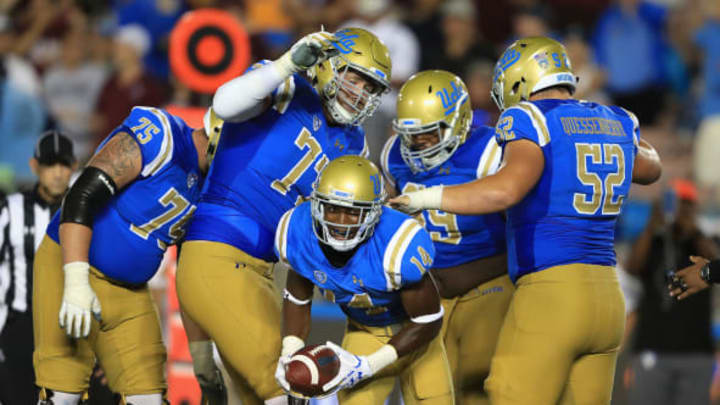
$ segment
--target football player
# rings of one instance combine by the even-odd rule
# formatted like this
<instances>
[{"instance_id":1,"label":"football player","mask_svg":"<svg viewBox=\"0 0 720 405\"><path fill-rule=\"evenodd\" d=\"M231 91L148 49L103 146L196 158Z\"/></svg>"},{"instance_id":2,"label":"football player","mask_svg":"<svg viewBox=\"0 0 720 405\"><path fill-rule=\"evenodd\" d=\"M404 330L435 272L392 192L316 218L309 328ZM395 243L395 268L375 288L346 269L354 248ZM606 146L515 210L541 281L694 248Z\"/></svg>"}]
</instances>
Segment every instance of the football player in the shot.
<instances>
[{"instance_id":1,"label":"football player","mask_svg":"<svg viewBox=\"0 0 720 405\"><path fill-rule=\"evenodd\" d=\"M453 375L458 403L480 403L488 400L481 385L488 373L492 354L514 287L507 274L507 260L505 252L505 222L499 213L477 216L457 215L437 210L426 210L417 217L431 235L436 249L433 271L445 310L443 337ZM494 137L494 128L485 126L470 128L473 115L467 89L461 78L447 71L431 70L418 73L409 79L400 90L397 105L397 118L392 122L396 134L388 140L381 155L383 172L393 193L406 192L440 184L449 185L463 183L495 173L500 163L500 149Z\"/></svg>"},{"instance_id":2,"label":"football player","mask_svg":"<svg viewBox=\"0 0 720 405\"><path fill-rule=\"evenodd\" d=\"M311 302L314 286L318 286L327 299L338 304L347 316L347 325L341 348L331 342L326 343L337 353L341 363L338 375L323 388L327 393L337 389L339 404L382 404L393 389L396 377L400 379L405 404L453 404L453 394L451 377L441 336L443 310L435 284L429 272L435 252L430 236L415 219L384 206L385 194L379 171L373 163L360 156L343 156L331 162L321 174L309 201L285 213L279 223L275 239L275 253L291 267L284 292L283 313L282 349L276 372L277 381L287 390L291 390L285 377L285 366L291 354L303 347L310 330Z\"/></svg>"},{"instance_id":3,"label":"football player","mask_svg":"<svg viewBox=\"0 0 720 405\"><path fill-rule=\"evenodd\" d=\"M39 404L77 404L88 387L89 378L97 357L112 389L133 405L160 405L166 386L164 374L166 354L158 318L146 283L160 266L166 247L183 238L185 225L194 212L208 165L206 155L208 140L203 129L193 130L177 117L157 108L135 107L121 125L106 138L66 195L61 209L50 222L46 235L35 256L33 280L34 362L37 386L41 388Z\"/></svg>"},{"instance_id":4,"label":"football player","mask_svg":"<svg viewBox=\"0 0 720 405\"><path fill-rule=\"evenodd\" d=\"M621 108L572 99L576 83L565 48L559 42L543 37L531 37L518 40L509 46L496 64L492 95L502 113L496 127L496 139L503 149L504 164L496 174L458 186L434 186L398 197L392 202L410 209L437 209L460 214L484 214L507 210L507 240L509 273L516 286L491 365L490 375L485 384L492 404L555 404L560 400L594 404L609 403L616 359L624 328L624 304L615 272L614 226L631 183L648 184L657 180L661 172L659 157L652 146L640 138L639 126L635 115Z\"/></svg>"},{"instance_id":5,"label":"football player","mask_svg":"<svg viewBox=\"0 0 720 405\"><path fill-rule=\"evenodd\" d=\"M310 195L312 182L328 161L340 155L367 153L364 134L359 124L375 110L383 93L389 89L391 62L386 46L373 34L362 29L348 28L334 33L318 32L303 38L278 60L262 64L221 86L215 94L210 115L219 117L211 138L211 149L215 147L215 134L219 134L213 162L196 212L180 255L177 276L177 290L182 309L214 341L245 404L270 403L285 403L286 397L274 379L275 364L280 352L280 308L273 281L272 265L277 259L272 249L275 230L282 214ZM190 336L192 346L205 345L206 353L211 351L210 341L201 336Z\"/></svg>"}]
</instances>

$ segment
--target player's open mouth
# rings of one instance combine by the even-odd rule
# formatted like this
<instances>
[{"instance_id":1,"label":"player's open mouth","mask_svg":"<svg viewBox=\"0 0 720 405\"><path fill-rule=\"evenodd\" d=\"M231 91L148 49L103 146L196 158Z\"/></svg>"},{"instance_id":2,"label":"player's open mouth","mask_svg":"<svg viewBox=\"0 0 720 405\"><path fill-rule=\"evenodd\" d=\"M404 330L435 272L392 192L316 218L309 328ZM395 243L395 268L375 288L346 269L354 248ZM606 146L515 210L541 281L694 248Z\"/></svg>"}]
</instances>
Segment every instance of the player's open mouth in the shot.
<instances>
[{"instance_id":1,"label":"player's open mouth","mask_svg":"<svg viewBox=\"0 0 720 405\"><path fill-rule=\"evenodd\" d=\"M339 240L346 240L351 239L354 235L355 231L352 231L348 233L346 229L342 228L328 227L330 233L333 238Z\"/></svg>"}]
</instances>

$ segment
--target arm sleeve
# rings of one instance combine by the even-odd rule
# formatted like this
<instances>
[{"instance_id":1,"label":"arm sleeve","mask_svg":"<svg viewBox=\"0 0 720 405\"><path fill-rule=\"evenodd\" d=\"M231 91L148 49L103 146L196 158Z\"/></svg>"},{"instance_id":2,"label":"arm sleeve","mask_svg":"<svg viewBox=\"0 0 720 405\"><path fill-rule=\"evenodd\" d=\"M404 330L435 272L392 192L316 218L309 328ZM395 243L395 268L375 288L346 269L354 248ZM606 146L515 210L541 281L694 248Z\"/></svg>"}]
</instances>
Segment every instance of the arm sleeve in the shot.
<instances>
[{"instance_id":1,"label":"arm sleeve","mask_svg":"<svg viewBox=\"0 0 720 405\"><path fill-rule=\"evenodd\" d=\"M630 111L622 107L616 106L611 106L611 108L617 115L624 116L629 119L630 123L630 130L632 134L633 138L634 150L636 154L639 145L640 137L640 126L639 121L636 115ZM623 126L627 131L628 127Z\"/></svg>"},{"instance_id":2,"label":"arm sleeve","mask_svg":"<svg viewBox=\"0 0 720 405\"><path fill-rule=\"evenodd\" d=\"M383 260L383 265L387 291L399 290L402 286L419 282L427 269L431 267L434 259L435 249L429 235L415 219L408 217L397 229L390 240L386 248Z\"/></svg>"},{"instance_id":3,"label":"arm sleeve","mask_svg":"<svg viewBox=\"0 0 720 405\"><path fill-rule=\"evenodd\" d=\"M491 136L487 141L477 166L476 177L479 179L496 173L500 166L502 153L495 137Z\"/></svg>"},{"instance_id":4,"label":"arm sleeve","mask_svg":"<svg viewBox=\"0 0 720 405\"><path fill-rule=\"evenodd\" d=\"M266 109L265 100L272 95L288 79L293 77L285 75L275 66L274 62L264 61L255 65L242 75L227 82L218 88L213 98L212 108L221 119L231 122L241 122L256 117Z\"/></svg>"},{"instance_id":5,"label":"arm sleeve","mask_svg":"<svg viewBox=\"0 0 720 405\"><path fill-rule=\"evenodd\" d=\"M134 107L129 115L118 128L114 130L104 143L114 136L117 132L124 131L134 137L138 144L142 155L142 166L140 176L149 177L158 172L172 161L174 149L174 142L171 125L167 116L160 109L149 107Z\"/></svg>"},{"instance_id":6,"label":"arm sleeve","mask_svg":"<svg viewBox=\"0 0 720 405\"><path fill-rule=\"evenodd\" d=\"M390 156L393 150L395 144L398 140L399 136L397 134L390 137L385 144L383 148L381 153L380 160L381 168L383 175L390 186L398 192L401 191L397 189L396 180L392 173L390 163Z\"/></svg>"},{"instance_id":7,"label":"arm sleeve","mask_svg":"<svg viewBox=\"0 0 720 405\"><path fill-rule=\"evenodd\" d=\"M414 284L420 282L425 273L432 267L434 261L435 251L434 245L429 233L422 227L413 237L408 246L408 248L404 253L402 261L402 285Z\"/></svg>"},{"instance_id":8,"label":"arm sleeve","mask_svg":"<svg viewBox=\"0 0 720 405\"><path fill-rule=\"evenodd\" d=\"M289 265L288 257L287 252L287 244L289 232L288 233L290 221L294 208L287 211L281 218L278 225L275 235L274 246L274 250L277 257L284 263Z\"/></svg>"},{"instance_id":9,"label":"arm sleeve","mask_svg":"<svg viewBox=\"0 0 720 405\"><path fill-rule=\"evenodd\" d=\"M538 108L531 103L525 102L521 102L512 107L505 110L500 117L495 129L495 135L498 145L503 146L505 143L521 139L526 139L538 144L541 148L550 142L550 137L544 115Z\"/></svg>"}]
</instances>

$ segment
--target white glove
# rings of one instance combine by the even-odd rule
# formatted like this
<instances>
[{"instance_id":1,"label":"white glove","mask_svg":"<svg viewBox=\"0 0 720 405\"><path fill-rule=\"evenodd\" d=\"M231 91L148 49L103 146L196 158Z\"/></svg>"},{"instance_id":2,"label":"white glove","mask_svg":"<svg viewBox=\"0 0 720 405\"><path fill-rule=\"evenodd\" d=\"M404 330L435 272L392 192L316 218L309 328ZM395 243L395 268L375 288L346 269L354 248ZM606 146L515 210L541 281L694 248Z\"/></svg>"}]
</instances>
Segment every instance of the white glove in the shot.
<instances>
[{"instance_id":1,"label":"white glove","mask_svg":"<svg viewBox=\"0 0 720 405\"><path fill-rule=\"evenodd\" d=\"M391 207L407 214L414 214L420 211L428 209L442 209L442 200L443 186L439 185L427 188L405 193L389 200Z\"/></svg>"},{"instance_id":2,"label":"white glove","mask_svg":"<svg viewBox=\"0 0 720 405\"><path fill-rule=\"evenodd\" d=\"M367 356L358 356L349 352L332 342L329 341L325 344L334 351L339 358L340 362L340 368L337 376L323 386L323 391L328 395L343 389L349 388L370 377L374 374L369 362Z\"/></svg>"},{"instance_id":3,"label":"white glove","mask_svg":"<svg viewBox=\"0 0 720 405\"><path fill-rule=\"evenodd\" d=\"M332 44L338 40L333 34L323 31L311 33L297 41L289 50L278 59L275 63L284 75L288 76L294 73L307 70L315 65L323 62L329 58L338 54L338 49Z\"/></svg>"},{"instance_id":4,"label":"white glove","mask_svg":"<svg viewBox=\"0 0 720 405\"><path fill-rule=\"evenodd\" d=\"M277 382L285 391L285 392L297 397L301 397L299 394L292 391L288 382L285 377L286 367L290 360L293 354L305 346L304 341L298 337L293 335L288 335L283 338L282 343L281 355L278 361L275 373L275 378Z\"/></svg>"},{"instance_id":5,"label":"white glove","mask_svg":"<svg viewBox=\"0 0 720 405\"><path fill-rule=\"evenodd\" d=\"M67 336L78 338L83 337L87 337L90 331L91 320L90 316L91 310L96 320L101 321L101 308L99 300L89 284L89 274L90 266L88 262L77 262L66 263L63 268L65 274L64 279L64 288L62 304L59 314L59 323L61 328L65 328Z\"/></svg>"}]
</instances>

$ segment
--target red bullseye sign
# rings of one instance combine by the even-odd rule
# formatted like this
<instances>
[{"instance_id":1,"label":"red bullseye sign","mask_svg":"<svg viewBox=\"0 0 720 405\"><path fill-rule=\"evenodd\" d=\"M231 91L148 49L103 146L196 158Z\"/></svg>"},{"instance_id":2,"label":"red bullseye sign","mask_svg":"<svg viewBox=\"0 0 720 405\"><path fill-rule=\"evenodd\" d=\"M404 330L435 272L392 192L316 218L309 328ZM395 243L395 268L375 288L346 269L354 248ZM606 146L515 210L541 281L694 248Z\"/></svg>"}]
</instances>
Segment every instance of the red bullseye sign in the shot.
<instances>
[{"instance_id":1,"label":"red bullseye sign","mask_svg":"<svg viewBox=\"0 0 720 405\"><path fill-rule=\"evenodd\" d=\"M201 9L186 13L171 31L169 51L170 63L173 72L180 81L195 91L207 93L213 93L223 83L243 73L250 63L250 47L248 35L239 20L227 12L215 9Z\"/></svg>"}]
</instances>

